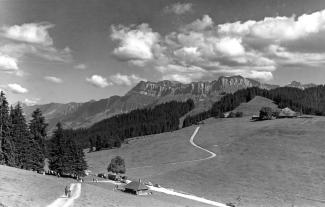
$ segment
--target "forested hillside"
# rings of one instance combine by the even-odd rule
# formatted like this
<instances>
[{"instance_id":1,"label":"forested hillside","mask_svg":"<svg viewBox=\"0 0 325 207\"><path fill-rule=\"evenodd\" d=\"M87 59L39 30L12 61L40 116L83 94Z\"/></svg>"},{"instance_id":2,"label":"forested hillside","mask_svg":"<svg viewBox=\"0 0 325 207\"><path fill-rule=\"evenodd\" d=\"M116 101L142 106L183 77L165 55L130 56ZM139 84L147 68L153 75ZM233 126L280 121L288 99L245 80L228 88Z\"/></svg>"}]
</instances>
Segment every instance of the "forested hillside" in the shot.
<instances>
[{"instance_id":1,"label":"forested hillside","mask_svg":"<svg viewBox=\"0 0 325 207\"><path fill-rule=\"evenodd\" d=\"M51 140L47 142L47 147L46 145L47 131L46 129L48 125L45 120L40 109L36 109L32 114L32 118L29 123L27 123L20 104L10 107L4 93L1 90L0 95L0 164L27 170L44 171L45 157L49 158L50 169L60 174L69 174L84 175L84 170L86 170L87 166L82 149L71 137L68 132L64 134L60 123L57 124L59 126Z\"/></svg>"},{"instance_id":2,"label":"forested hillside","mask_svg":"<svg viewBox=\"0 0 325 207\"><path fill-rule=\"evenodd\" d=\"M177 130L179 125L179 119L194 108L194 103L191 99L185 102L178 102L174 101L158 105L153 108L141 109L134 110L128 113L117 115L99 122L89 128L85 128L73 130L66 130L66 133L78 140L79 143L85 148L91 145L98 150L105 148L119 147L122 141L126 138L161 133Z\"/></svg>"},{"instance_id":3,"label":"forested hillside","mask_svg":"<svg viewBox=\"0 0 325 207\"><path fill-rule=\"evenodd\" d=\"M288 107L296 111L306 114L321 115L325 115L325 85L319 85L319 86L308 88L304 90L298 88L286 87L282 87L269 90L262 89L255 87L244 89L238 91L233 94L228 94L221 98L221 100L215 103L210 110L200 113L194 116L190 116L186 117L183 123L183 127L189 126L199 122L210 117L220 117L225 112L233 110L241 104L241 103L250 101L256 96L261 96L272 100L281 108Z\"/></svg>"}]
</instances>

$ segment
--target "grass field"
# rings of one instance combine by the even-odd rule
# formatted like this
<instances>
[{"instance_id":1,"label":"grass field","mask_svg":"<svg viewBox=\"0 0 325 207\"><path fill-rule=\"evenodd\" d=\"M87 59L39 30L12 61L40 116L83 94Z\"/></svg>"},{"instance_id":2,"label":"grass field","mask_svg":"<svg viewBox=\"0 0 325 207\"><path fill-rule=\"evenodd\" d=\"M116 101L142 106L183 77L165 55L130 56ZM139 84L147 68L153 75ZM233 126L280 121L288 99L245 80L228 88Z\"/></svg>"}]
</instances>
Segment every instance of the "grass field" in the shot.
<instances>
[{"instance_id":1,"label":"grass field","mask_svg":"<svg viewBox=\"0 0 325 207\"><path fill-rule=\"evenodd\" d=\"M0 165L0 207L44 207L50 204L58 198L62 196L64 192L64 187L72 182L76 182L74 180L45 175L41 175L31 171L27 171ZM90 178L85 180L87 181L81 184L81 194L79 198L75 200L73 206L80 207L151 207L186 207L184 206L199 207L201 206L206 207L209 205L203 205L197 202L166 195L159 193L155 193L150 196L140 196L140 197L118 191L114 191L114 184L87 182Z\"/></svg>"},{"instance_id":2,"label":"grass field","mask_svg":"<svg viewBox=\"0 0 325 207\"><path fill-rule=\"evenodd\" d=\"M72 181L71 179L60 179L56 177L52 176L41 175L31 171L27 171L0 165L0 207L2 203L2 205L10 207L27 207L31 206L36 207L43 207L55 200L58 196L62 195L64 191L64 187Z\"/></svg>"},{"instance_id":3,"label":"grass field","mask_svg":"<svg viewBox=\"0 0 325 207\"><path fill-rule=\"evenodd\" d=\"M126 159L127 168L141 167L148 164L154 166L145 168L127 169L127 174L134 178L140 177L165 186L221 202L233 202L241 206L325 206L321 201L325 199L325 187L324 183L325 175L325 140L324 133L325 117L316 117L305 119L300 118L294 119L282 119L258 122L251 122L247 116L243 118L223 119L210 119L205 121L195 139L196 143L205 148L216 153L217 157L206 161L181 164L159 164L174 161L178 161L186 159L190 160L207 156L206 152L201 152L189 144L188 140L195 127L191 127L174 132L141 138L131 142L120 149L110 150L87 154L88 161L94 168L104 172L109 159L116 155L120 155Z\"/></svg>"},{"instance_id":4,"label":"grass field","mask_svg":"<svg viewBox=\"0 0 325 207\"><path fill-rule=\"evenodd\" d=\"M83 207L138 207L187 207L209 207L209 205L205 205L198 202L193 201L180 198L174 196L170 196L155 192L149 196L137 196L119 191L114 191L114 185L106 183L82 183L82 192L80 198L75 202L74 206Z\"/></svg>"},{"instance_id":5,"label":"grass field","mask_svg":"<svg viewBox=\"0 0 325 207\"><path fill-rule=\"evenodd\" d=\"M166 170L171 170L179 168L188 164L176 165L169 164L169 168L165 168L166 163L174 162L178 162L198 159L206 156L206 153L198 149L193 148L193 146L189 144L189 139L195 128L194 126L177 131L143 137L134 138L129 140L129 144L123 144L121 148L110 150L99 151L99 152L86 153L86 157L90 170L95 173L106 172L108 164L114 156L119 155L125 159L128 170L128 174L134 177L149 177L152 175L156 175ZM131 169L138 167L149 166L155 165L155 168L147 167L143 168Z\"/></svg>"}]
</instances>

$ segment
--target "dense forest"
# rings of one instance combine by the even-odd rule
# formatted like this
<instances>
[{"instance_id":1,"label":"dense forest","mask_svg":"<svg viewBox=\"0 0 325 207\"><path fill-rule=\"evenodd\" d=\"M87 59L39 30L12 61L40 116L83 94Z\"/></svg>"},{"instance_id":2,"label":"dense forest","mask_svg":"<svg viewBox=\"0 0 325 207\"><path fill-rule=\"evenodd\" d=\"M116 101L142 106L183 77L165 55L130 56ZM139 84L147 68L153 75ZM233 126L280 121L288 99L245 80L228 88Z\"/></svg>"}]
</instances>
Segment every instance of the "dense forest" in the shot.
<instances>
[{"instance_id":1,"label":"dense forest","mask_svg":"<svg viewBox=\"0 0 325 207\"><path fill-rule=\"evenodd\" d=\"M191 116L186 117L183 123L183 128L199 122L210 117L221 117L223 113L233 110L237 107L242 103L247 102L251 100L256 96L261 96L273 100L281 108L289 107L295 111L301 112L305 114L320 115L325 115L325 85L320 85L315 87L314 87L303 90L297 88L287 87L282 87L270 90L261 89L256 87L249 88L240 90L232 94L227 94L219 101L213 104L212 108L210 110Z\"/></svg>"},{"instance_id":2,"label":"dense forest","mask_svg":"<svg viewBox=\"0 0 325 207\"><path fill-rule=\"evenodd\" d=\"M84 172L87 168L87 164L85 160L85 156L83 150L76 142L73 130L63 130L61 123L58 123L53 135L51 139L47 142L48 150L49 165L50 169L55 171L61 175L83 176Z\"/></svg>"},{"instance_id":3,"label":"dense forest","mask_svg":"<svg viewBox=\"0 0 325 207\"><path fill-rule=\"evenodd\" d=\"M49 142L46 142L47 134L47 125L41 111L37 109L32 113L32 118L28 124L25 118L21 106L19 103L15 106L9 108L9 105L4 93L1 90L0 95L0 164L27 170L42 171L44 170L45 158L49 158L50 169L61 174L68 174L83 175L87 167L86 163L84 159L84 154L82 148L76 144L76 141L69 135L68 131L64 134L60 124L58 124L58 128Z\"/></svg>"},{"instance_id":4,"label":"dense forest","mask_svg":"<svg viewBox=\"0 0 325 207\"><path fill-rule=\"evenodd\" d=\"M0 97L0 164L7 165L13 167L30 170L42 170L44 166L45 153L44 148L44 139L43 128L47 126L42 119L41 112L38 110L34 111L31 122L28 125L23 114L22 108L19 103L14 107L10 107L10 109L4 93L1 90Z\"/></svg>"},{"instance_id":5,"label":"dense forest","mask_svg":"<svg viewBox=\"0 0 325 207\"><path fill-rule=\"evenodd\" d=\"M174 101L158 105L152 108L140 109L134 110L128 113L117 115L99 122L86 129L79 129L70 131L73 135L84 148L91 146L91 149L95 148L97 150L108 148L119 147L124 140L124 139L133 137L167 132L177 130L179 127L179 119L194 108L194 102L190 99L185 102L178 102Z\"/></svg>"}]
</instances>

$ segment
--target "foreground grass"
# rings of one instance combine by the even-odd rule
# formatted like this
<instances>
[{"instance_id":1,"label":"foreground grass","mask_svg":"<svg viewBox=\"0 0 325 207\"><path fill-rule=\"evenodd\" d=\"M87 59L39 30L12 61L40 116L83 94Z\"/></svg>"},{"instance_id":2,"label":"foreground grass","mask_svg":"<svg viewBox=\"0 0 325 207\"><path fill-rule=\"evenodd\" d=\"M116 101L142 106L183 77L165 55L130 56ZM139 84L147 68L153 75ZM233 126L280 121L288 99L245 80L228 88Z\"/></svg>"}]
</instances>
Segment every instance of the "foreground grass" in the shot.
<instances>
[{"instance_id":1,"label":"foreground grass","mask_svg":"<svg viewBox=\"0 0 325 207\"><path fill-rule=\"evenodd\" d=\"M187 206L196 207L207 207L210 205L205 205L198 202L188 200L180 198L174 196L170 196L159 193L154 192L153 195L147 196L137 196L119 191L114 191L114 185L107 183L82 183L82 192L80 198L76 200L74 206L83 207L90 207L94 206L99 207L133 207L137 206L146 207L183 207Z\"/></svg>"},{"instance_id":2,"label":"foreground grass","mask_svg":"<svg viewBox=\"0 0 325 207\"><path fill-rule=\"evenodd\" d=\"M66 185L72 181L69 179L59 179L53 176L40 175L35 172L22 170L5 166L0 165L0 204L11 207L30 207L43 207L51 203L58 197L63 194L65 185Z\"/></svg>"}]
</instances>

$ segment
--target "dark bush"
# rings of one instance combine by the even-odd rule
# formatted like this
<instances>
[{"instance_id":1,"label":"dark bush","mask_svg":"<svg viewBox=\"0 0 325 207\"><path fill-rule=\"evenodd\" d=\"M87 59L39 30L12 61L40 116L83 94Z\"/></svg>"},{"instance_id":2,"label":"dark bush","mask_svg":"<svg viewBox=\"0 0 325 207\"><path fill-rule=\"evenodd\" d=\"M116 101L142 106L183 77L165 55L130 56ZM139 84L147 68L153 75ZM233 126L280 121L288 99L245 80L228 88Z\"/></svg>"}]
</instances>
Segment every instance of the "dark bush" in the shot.
<instances>
[{"instance_id":1,"label":"dark bush","mask_svg":"<svg viewBox=\"0 0 325 207\"><path fill-rule=\"evenodd\" d=\"M243 112L238 112L240 111L236 112L235 116L238 117L243 117Z\"/></svg>"},{"instance_id":2,"label":"dark bush","mask_svg":"<svg viewBox=\"0 0 325 207\"><path fill-rule=\"evenodd\" d=\"M268 107L262 107L260 111L260 115L259 113L260 120L270 120L272 119L272 115L273 113L272 108Z\"/></svg>"},{"instance_id":3,"label":"dark bush","mask_svg":"<svg viewBox=\"0 0 325 207\"><path fill-rule=\"evenodd\" d=\"M112 172L117 174L120 173L125 173L126 169L125 167L125 163L124 159L123 159L119 156L115 156L117 157L113 158L108 166L107 170L109 171L107 172Z\"/></svg>"},{"instance_id":4,"label":"dark bush","mask_svg":"<svg viewBox=\"0 0 325 207\"><path fill-rule=\"evenodd\" d=\"M235 118L236 117L236 113L234 112L230 112L228 116L228 118Z\"/></svg>"}]
</instances>

